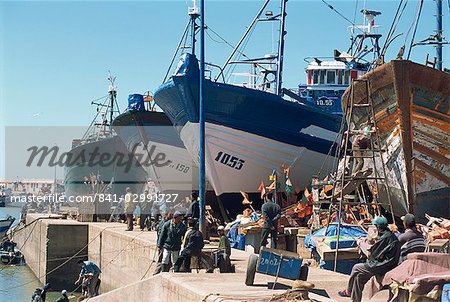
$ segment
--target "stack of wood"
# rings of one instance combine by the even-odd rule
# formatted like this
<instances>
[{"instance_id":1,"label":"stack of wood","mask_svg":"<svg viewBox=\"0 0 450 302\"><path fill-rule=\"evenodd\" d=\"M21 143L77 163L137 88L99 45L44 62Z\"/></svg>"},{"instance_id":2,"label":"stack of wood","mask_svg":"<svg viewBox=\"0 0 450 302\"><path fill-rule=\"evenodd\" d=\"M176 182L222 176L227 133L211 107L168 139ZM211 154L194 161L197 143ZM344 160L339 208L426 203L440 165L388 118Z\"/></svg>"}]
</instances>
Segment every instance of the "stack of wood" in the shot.
<instances>
[{"instance_id":1,"label":"stack of wood","mask_svg":"<svg viewBox=\"0 0 450 302\"><path fill-rule=\"evenodd\" d=\"M437 239L449 239L450 237L450 219L431 217L430 215L426 214L425 216L428 220L427 226L425 228L425 232L427 233L427 237L430 242L431 242Z\"/></svg>"}]
</instances>

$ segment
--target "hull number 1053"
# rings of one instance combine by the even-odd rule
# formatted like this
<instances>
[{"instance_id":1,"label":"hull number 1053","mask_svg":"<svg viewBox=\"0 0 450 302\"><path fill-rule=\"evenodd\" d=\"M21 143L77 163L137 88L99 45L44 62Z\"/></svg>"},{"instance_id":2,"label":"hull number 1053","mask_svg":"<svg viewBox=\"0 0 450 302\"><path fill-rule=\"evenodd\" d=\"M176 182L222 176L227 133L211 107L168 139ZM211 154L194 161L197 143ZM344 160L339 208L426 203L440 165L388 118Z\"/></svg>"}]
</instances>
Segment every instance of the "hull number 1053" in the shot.
<instances>
[{"instance_id":1,"label":"hull number 1053","mask_svg":"<svg viewBox=\"0 0 450 302\"><path fill-rule=\"evenodd\" d=\"M237 170L241 170L245 161L234 156L232 156L228 154L221 151L219 151L215 159L215 161L216 161L228 166Z\"/></svg>"}]
</instances>

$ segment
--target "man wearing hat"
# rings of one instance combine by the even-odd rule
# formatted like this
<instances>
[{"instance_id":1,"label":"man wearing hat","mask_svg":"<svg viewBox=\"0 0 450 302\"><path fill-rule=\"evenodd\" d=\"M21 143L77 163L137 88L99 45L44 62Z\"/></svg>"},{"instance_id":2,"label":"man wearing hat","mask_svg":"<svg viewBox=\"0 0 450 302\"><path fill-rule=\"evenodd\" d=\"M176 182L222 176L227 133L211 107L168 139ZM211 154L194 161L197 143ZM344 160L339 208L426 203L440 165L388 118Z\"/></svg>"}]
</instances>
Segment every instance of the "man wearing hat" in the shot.
<instances>
[{"instance_id":1,"label":"man wearing hat","mask_svg":"<svg viewBox=\"0 0 450 302\"><path fill-rule=\"evenodd\" d=\"M400 262L404 261L409 253L420 252L424 252L426 248L426 242L424 236L417 229L414 215L409 213L401 217L405 231L404 233L399 236L399 240L401 248L400 257Z\"/></svg>"},{"instance_id":2,"label":"man wearing hat","mask_svg":"<svg viewBox=\"0 0 450 302\"><path fill-rule=\"evenodd\" d=\"M54 302L69 302L69 298L68 297L67 292L66 290L62 290L61 292L61 296Z\"/></svg>"},{"instance_id":3,"label":"man wearing hat","mask_svg":"<svg viewBox=\"0 0 450 302\"><path fill-rule=\"evenodd\" d=\"M166 222L162 228L161 233L158 239L157 245L159 250L163 250L162 267L162 272L169 272L169 263L171 259L172 264L175 264L179 256L180 248L181 250L182 239L185 234L187 229L182 220L183 216L178 210L174 214L172 219Z\"/></svg>"},{"instance_id":4,"label":"man wearing hat","mask_svg":"<svg viewBox=\"0 0 450 302\"><path fill-rule=\"evenodd\" d=\"M365 285L373 275L383 275L397 266L398 264L400 253L400 244L398 238L389 230L387 219L383 216L379 216L372 221L372 224L377 227L378 234L377 239L373 245L369 249L369 253L368 258L365 263L360 263L354 265L351 273L347 289L339 292L338 295L345 297L351 297L352 302L362 302L362 293Z\"/></svg>"},{"instance_id":5,"label":"man wearing hat","mask_svg":"<svg viewBox=\"0 0 450 302\"><path fill-rule=\"evenodd\" d=\"M200 256L202 252L204 245L204 239L202 233L198 230L197 225L197 220L192 218L188 219L188 228L183 239L182 245L182 249L179 257L174 265L174 272L180 272L181 267L183 272L191 272L190 265L192 256Z\"/></svg>"}]
</instances>

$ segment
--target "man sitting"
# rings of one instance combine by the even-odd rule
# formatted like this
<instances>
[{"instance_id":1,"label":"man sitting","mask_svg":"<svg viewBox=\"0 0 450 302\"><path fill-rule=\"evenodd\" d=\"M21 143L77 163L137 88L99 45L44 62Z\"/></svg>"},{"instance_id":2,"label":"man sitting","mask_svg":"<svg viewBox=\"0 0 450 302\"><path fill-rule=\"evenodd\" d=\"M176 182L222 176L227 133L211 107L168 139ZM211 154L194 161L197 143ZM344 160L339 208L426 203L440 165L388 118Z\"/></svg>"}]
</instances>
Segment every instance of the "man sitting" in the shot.
<instances>
[{"instance_id":1,"label":"man sitting","mask_svg":"<svg viewBox=\"0 0 450 302\"><path fill-rule=\"evenodd\" d=\"M406 260L407 255L411 253L418 252L424 252L426 248L426 242L424 236L417 229L414 215L409 213L401 217L405 231L404 233L399 236L399 240L401 248L400 257L400 263Z\"/></svg>"},{"instance_id":2,"label":"man sitting","mask_svg":"<svg viewBox=\"0 0 450 302\"><path fill-rule=\"evenodd\" d=\"M354 265L350 277L347 289L339 292L338 294L343 297L351 297L352 302L362 302L362 293L365 285L373 275L383 275L398 265L398 263L400 252L400 244L397 237L389 230L387 218L380 216L372 220L372 224L376 226L378 233L377 241L369 248L369 254L366 262Z\"/></svg>"},{"instance_id":3,"label":"man sitting","mask_svg":"<svg viewBox=\"0 0 450 302\"><path fill-rule=\"evenodd\" d=\"M204 246L203 237L202 233L197 229L197 225L196 220L191 218L188 222L188 229L184 237L183 244L183 248L179 256L174 265L174 272L179 272L182 264L183 264L183 272L191 272L190 268L191 260L191 256L200 256Z\"/></svg>"}]
</instances>

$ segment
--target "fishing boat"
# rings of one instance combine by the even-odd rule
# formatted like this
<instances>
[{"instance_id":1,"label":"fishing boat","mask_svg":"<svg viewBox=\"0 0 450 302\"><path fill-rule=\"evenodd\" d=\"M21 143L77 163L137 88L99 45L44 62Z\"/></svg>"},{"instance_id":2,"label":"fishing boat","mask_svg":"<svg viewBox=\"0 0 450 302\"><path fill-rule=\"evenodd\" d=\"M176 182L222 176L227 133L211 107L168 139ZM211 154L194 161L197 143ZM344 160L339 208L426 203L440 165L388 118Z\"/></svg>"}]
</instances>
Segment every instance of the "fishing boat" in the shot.
<instances>
[{"instance_id":1,"label":"fishing boat","mask_svg":"<svg viewBox=\"0 0 450 302\"><path fill-rule=\"evenodd\" d=\"M109 76L110 85L108 95L103 102L95 101L91 103L97 106L97 114L89 127L81 139L74 139L72 143L72 148L68 153L68 157L72 160L66 161L64 186L66 197L69 201L74 201L77 196L93 194L112 194L114 201L118 201L121 195L125 193L126 187L130 187L133 193L140 193L146 181L146 172L132 156L130 156L126 147L112 129L112 121L115 115L118 111L116 100L117 93L114 84L115 77ZM107 158L106 162L102 163L102 158ZM96 156L89 156L94 153Z\"/></svg>"},{"instance_id":2,"label":"fishing boat","mask_svg":"<svg viewBox=\"0 0 450 302\"><path fill-rule=\"evenodd\" d=\"M307 83L298 85L298 92L284 89L284 93L296 100L314 106L316 106L333 114L342 115L341 99L343 94L350 84L352 80L359 78L370 70L378 59L380 55L379 39L383 36L377 32L379 26L375 24L375 19L382 13L372 10L364 9L360 11L364 16L364 24L351 26L350 46L346 52L341 52L334 49L334 55L330 61L330 57L312 57L304 59L308 64L306 71Z\"/></svg>"},{"instance_id":3,"label":"fishing boat","mask_svg":"<svg viewBox=\"0 0 450 302\"><path fill-rule=\"evenodd\" d=\"M420 221L425 221L425 214L443 217L450 217L450 144L449 140L450 118L449 113L450 91L450 71L442 67L442 46L447 43L442 34L442 1L436 1L437 15L437 23L436 34L420 42L415 42L413 35L406 60L401 58L406 54L404 45L400 50L397 59L381 65L362 77L360 81L356 81L343 95L343 107L345 111L348 104L356 104L352 107L354 120L349 128L360 129L367 122L373 123L378 127L381 141L379 147L385 150L382 161L378 160L377 165L384 163L388 180L388 186L391 199L403 206L403 211L395 214L402 215L406 212L414 213ZM425 64L419 64L408 60L412 48L421 45L431 45L437 49L434 61L430 61L427 56ZM358 110L358 104L365 104L369 100L373 105L375 121L368 121L368 117L363 110Z\"/></svg>"},{"instance_id":4,"label":"fishing boat","mask_svg":"<svg viewBox=\"0 0 450 302\"><path fill-rule=\"evenodd\" d=\"M149 104L151 100L150 94L146 96L135 94L129 96L129 105L126 111L115 118L113 122L114 129L130 153L134 155L137 160L147 173L148 180L154 182L161 192L169 194L181 194L180 200L184 197L190 196L192 190L198 188L198 167L193 162L183 143L180 139L170 120L165 113L156 111L153 107L145 108L145 103ZM156 157L160 159L155 163Z\"/></svg>"},{"instance_id":5,"label":"fishing boat","mask_svg":"<svg viewBox=\"0 0 450 302\"><path fill-rule=\"evenodd\" d=\"M425 213L437 216L450 217L450 148L448 132L450 128L449 104L450 96L450 73L406 60L394 60L376 68L362 77L362 81L355 82L352 87L345 92L343 99L343 109L353 94L354 104L365 103L369 96L372 100L382 146L387 151L383 154L390 193L396 203L403 205L403 214L407 211L423 218ZM353 127L357 129L367 122L369 116L361 114L356 110L352 113L355 118ZM366 80L370 89L366 91Z\"/></svg>"},{"instance_id":6,"label":"fishing boat","mask_svg":"<svg viewBox=\"0 0 450 302\"><path fill-rule=\"evenodd\" d=\"M215 79L204 79L204 95L206 173L208 179L217 195L244 191L248 193L258 193L258 184L268 180L268 176L274 172L283 176L283 167L289 167L294 186L301 188L308 184L310 175L322 170L325 174L332 169L332 160L327 161L340 127L341 117L309 104L291 100L284 96L282 86L282 70L283 64L286 0L281 3L281 12L277 14L270 10L263 13L270 1L266 1L232 53L226 61L225 67L231 64L244 64L257 72L248 75L249 81L239 84L226 83L222 67ZM189 52L183 53L174 73L154 94L155 101L171 120L178 132L180 137L195 163L198 163L199 145L199 66L194 47ZM243 53L239 49L247 34L257 22L263 20L269 22L278 22L281 34L279 38L279 46L277 55L268 55L260 58L231 61L236 53ZM191 27L196 28L195 19L199 16L195 6L190 12L191 18ZM191 37L193 47L195 39Z\"/></svg>"},{"instance_id":7,"label":"fishing boat","mask_svg":"<svg viewBox=\"0 0 450 302\"><path fill-rule=\"evenodd\" d=\"M14 217L8 215L6 218L2 219L0 219L0 238L3 238L12 225L14 223L15 219Z\"/></svg>"}]
</instances>

